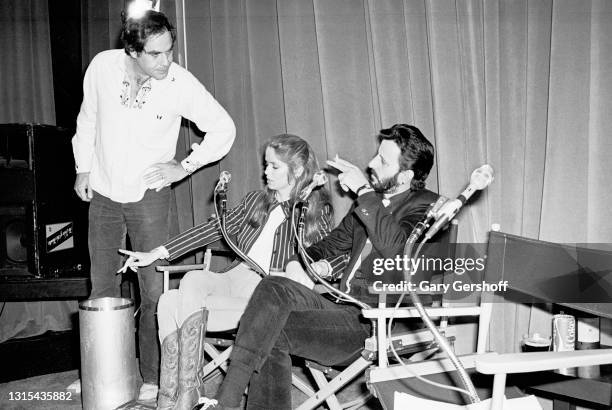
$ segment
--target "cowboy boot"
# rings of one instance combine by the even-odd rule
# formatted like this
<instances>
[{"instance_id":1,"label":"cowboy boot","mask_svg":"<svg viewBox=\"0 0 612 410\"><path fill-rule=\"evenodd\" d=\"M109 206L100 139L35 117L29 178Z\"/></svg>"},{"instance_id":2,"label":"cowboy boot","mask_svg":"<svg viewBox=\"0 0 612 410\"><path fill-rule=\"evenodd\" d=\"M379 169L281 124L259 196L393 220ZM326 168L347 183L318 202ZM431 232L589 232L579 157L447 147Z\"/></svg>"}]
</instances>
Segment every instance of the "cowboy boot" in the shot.
<instances>
[{"instance_id":1,"label":"cowboy boot","mask_svg":"<svg viewBox=\"0 0 612 410\"><path fill-rule=\"evenodd\" d=\"M179 346L179 340L178 329L164 338L161 348L160 381L157 403L157 410L170 410L174 408L178 396L179 366L179 359L180 355Z\"/></svg>"},{"instance_id":2,"label":"cowboy boot","mask_svg":"<svg viewBox=\"0 0 612 410\"><path fill-rule=\"evenodd\" d=\"M179 382L178 396L175 409L182 410L191 410L197 403L200 395L203 395L203 382L201 376L201 370L204 358L204 343L208 313L208 309L202 308L202 309L190 315L183 323L179 330L179 345L180 353L178 378Z\"/></svg>"}]
</instances>

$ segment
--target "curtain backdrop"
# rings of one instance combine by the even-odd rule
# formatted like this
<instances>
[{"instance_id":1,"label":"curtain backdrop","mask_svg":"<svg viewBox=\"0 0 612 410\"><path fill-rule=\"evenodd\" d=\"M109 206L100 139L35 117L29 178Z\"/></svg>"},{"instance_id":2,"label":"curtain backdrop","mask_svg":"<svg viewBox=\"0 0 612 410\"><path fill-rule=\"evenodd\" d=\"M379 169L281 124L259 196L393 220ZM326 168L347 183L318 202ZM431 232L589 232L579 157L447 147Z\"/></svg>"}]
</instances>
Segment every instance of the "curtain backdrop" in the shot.
<instances>
[{"instance_id":1,"label":"curtain backdrop","mask_svg":"<svg viewBox=\"0 0 612 410\"><path fill-rule=\"evenodd\" d=\"M430 188L452 198L463 188L472 170L486 161L496 169L496 180L488 190L477 196L461 215L461 241L484 241L491 222L500 223L504 232L558 242L612 242L610 195L606 178L612 174L612 142L606 133L612 122L609 113L612 90L612 2L604 0L253 0L163 0L162 8L177 24L179 36L176 54L179 62L194 72L230 113L238 126L238 138L230 154L219 163L202 170L175 188L180 230L206 219L212 213L211 192L219 171L227 168L234 176L229 199L235 202L249 190L261 187L261 146L268 137L285 131L301 135L314 146L320 161L337 154L363 167L375 151L375 132L396 122L415 123L436 146L436 165L427 183ZM0 64L1 96L0 121L54 123L47 1L0 1L3 60ZM123 0L83 2L83 64L99 51L117 46ZM499 304L492 335L503 335L505 340L492 340L494 349L514 350L522 332L549 326L547 313L521 305ZM337 220L345 214L351 199L340 192L331 178ZM178 149L180 158L201 135L185 125Z\"/></svg>"},{"instance_id":2,"label":"curtain backdrop","mask_svg":"<svg viewBox=\"0 0 612 410\"><path fill-rule=\"evenodd\" d=\"M230 200L235 202L250 190L262 187L261 146L268 137L285 131L297 134L311 142L321 162L337 154L364 167L376 148L375 135L379 129L400 121L417 125L436 146L436 164L427 183L430 188L452 198L463 188L472 170L486 161L496 169L496 179L489 189L473 199L461 215L460 241L485 241L490 223L499 223L505 232L557 242L611 242L612 230L608 177L612 174L612 141L606 133L612 124L609 105L612 100L612 2L604 0L162 0L162 9L178 25L177 61L191 70L229 111L238 126L238 137L230 154L220 162L207 167L175 187L180 231L208 218L213 211L210 194L221 168L233 172ZM0 1L0 43L4 58L0 63L0 122L26 122L55 123L47 0L20 1ZM69 315L75 308L60 302L31 302L6 305L0 321L0 339L69 328ZM83 65L87 65L97 52L119 46L120 13L125 0L83 1ZM523 332L549 329L550 318L545 309L507 303L496 305L491 348L502 351L514 351ZM202 136L186 124L177 148L180 159ZM337 221L344 215L351 199L340 192L331 178Z\"/></svg>"},{"instance_id":3,"label":"curtain backdrop","mask_svg":"<svg viewBox=\"0 0 612 410\"><path fill-rule=\"evenodd\" d=\"M235 202L250 190L261 187L261 144L272 135L290 131L310 141L321 161L337 154L364 167L374 152L376 131L400 121L417 125L436 146L436 165L427 183L430 188L452 198L465 186L472 169L489 162L497 174L488 190L475 197L460 216L460 241L484 241L491 223L499 223L505 232L556 242L611 242L612 232L610 198L607 177L612 174L612 140L606 135L612 121L609 111L612 92L612 1L596 0L162 0L162 10L171 16L178 26L177 60L193 72L228 110L239 128L236 142L228 156L175 187L180 230L207 219L213 211L210 194L221 169L230 170L233 176L229 200ZM514 351L523 332L550 329L550 319L546 311L509 303L496 305L492 347L501 351ZM122 0L89 2L89 29L83 60L86 64L96 52L115 45ZM351 200L336 190L335 178L331 181L337 220L344 215ZM178 148L179 159L201 135L186 126Z\"/></svg>"},{"instance_id":4,"label":"curtain backdrop","mask_svg":"<svg viewBox=\"0 0 612 410\"><path fill-rule=\"evenodd\" d=\"M192 218L198 223L211 213L210 192L220 168L232 171L233 179L230 196L235 202L249 190L261 187L261 144L270 136L284 132L296 133L311 142L321 162L337 154L363 167L374 153L376 131L400 121L417 125L436 146L436 165L427 183L430 188L452 198L465 186L472 170L486 162L496 170L495 182L466 208L460 216L460 241L485 241L491 223L499 223L505 232L557 242L610 242L612 233L609 183L605 180L612 174L612 141L606 134L612 123L609 113L612 90L612 3L604 0L475 0L471 1L439 0L187 0L175 3L181 41L177 50L182 63L197 75L228 110L238 125L238 136L232 151L216 166L195 174L189 182L192 196L178 195L179 204L193 201ZM492 347L501 350L515 350L521 335L532 329L547 332L551 319L539 309L505 303L496 306ZM337 220L344 215L351 199L339 193L332 178ZM164 0L162 7L167 9L173 2Z\"/></svg>"},{"instance_id":5,"label":"curtain backdrop","mask_svg":"<svg viewBox=\"0 0 612 410\"><path fill-rule=\"evenodd\" d=\"M0 123L33 122L49 124L55 124L55 110L53 94L53 82L47 0L20 1L16 0L2 0L0 4L0 48L2 52L0 62Z\"/></svg>"},{"instance_id":6,"label":"curtain backdrop","mask_svg":"<svg viewBox=\"0 0 612 410\"><path fill-rule=\"evenodd\" d=\"M604 179L612 167L605 159L612 148L604 133L611 120L604 113L612 92L610 23L612 5L605 1L516 1L330 0L320 1L284 0L225 1L188 0L176 3L180 42L178 49L181 62L194 72L229 110L239 129L235 146L219 165L233 172L232 198L238 199L247 191L261 186L261 159L257 151L268 137L283 132L293 132L309 140L322 160L337 154L364 166L375 151L375 131L399 121L417 124L437 147L437 164L427 184L447 196L454 196L463 188L472 170L486 161L496 169L496 182L462 214L461 240L485 240L490 222L500 223L504 231L551 241L609 242L612 227L601 223L611 214L605 200L609 193ZM342 216L350 202L337 197L338 217ZM193 202L200 208L208 202L202 198Z\"/></svg>"}]
</instances>

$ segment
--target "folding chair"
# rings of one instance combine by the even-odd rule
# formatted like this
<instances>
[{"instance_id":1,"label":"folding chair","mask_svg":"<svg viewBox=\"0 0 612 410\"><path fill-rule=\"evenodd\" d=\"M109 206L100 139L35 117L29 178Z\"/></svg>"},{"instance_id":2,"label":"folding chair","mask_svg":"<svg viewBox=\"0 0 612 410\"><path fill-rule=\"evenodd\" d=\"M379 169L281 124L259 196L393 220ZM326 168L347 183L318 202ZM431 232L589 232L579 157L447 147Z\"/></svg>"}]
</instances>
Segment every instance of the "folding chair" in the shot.
<instances>
[{"instance_id":1,"label":"folding chair","mask_svg":"<svg viewBox=\"0 0 612 410\"><path fill-rule=\"evenodd\" d=\"M210 360L204 367L202 371L203 378L209 376L217 369L227 371L227 360L231 352L233 343L233 339L221 337L212 338L205 337L204 352L209 356ZM204 255L204 259L202 264L183 265L167 265L157 266L156 270L163 273L163 293L167 292L170 287L170 282L171 276L182 275L190 271L197 270L209 271L213 252L227 256L227 251L207 248Z\"/></svg>"},{"instance_id":2,"label":"folding chair","mask_svg":"<svg viewBox=\"0 0 612 410\"><path fill-rule=\"evenodd\" d=\"M359 408L372 398L372 393L364 393L349 402L341 403L335 394L341 389L360 375L378 360L379 365L388 363L388 356L392 356L391 345L400 356L419 354L431 349L433 338L428 330L424 329L406 331L394 335L390 338L386 337L386 327L377 316L369 313L365 316L365 309L363 315L375 322L373 328L377 333L365 341L365 346L359 357L347 366L338 371L339 366L324 366L312 361L306 361L306 365L319 389L310 393L303 390L310 397L299 406L297 410L309 410L315 408L324 401L330 410L353 409ZM447 256L454 256L458 227L457 221L453 221L446 232L437 239L445 244L447 251ZM445 337L452 342L455 338L456 332L454 327L447 326L447 322L442 322L445 326ZM379 306L385 306L386 294L382 293L379 296ZM400 316L406 318L414 318L419 316L415 314ZM381 338L381 330L385 336ZM294 375L294 382L298 377Z\"/></svg>"},{"instance_id":3,"label":"folding chair","mask_svg":"<svg viewBox=\"0 0 612 410\"><path fill-rule=\"evenodd\" d=\"M491 295L483 292L480 296L480 302L471 306L460 305L425 308L431 317L450 317L469 316L478 318L476 352L458 358L466 369L470 369L472 379L481 398L486 397L491 398L469 407L471 409L491 409L495 410L520 408L525 409L540 409L537 401L533 396L525 397L516 386L525 386L520 377L511 377L512 374L543 371L569 367L604 364L612 362L612 349L569 352L546 352L501 354L485 352L492 310ZM448 358L410 362L406 364L389 365L385 355L378 354L378 363L367 370L366 375L368 385L385 409L420 408L445 409L466 408L469 403L466 396L437 387L433 388L428 384L416 379L417 375L448 385L458 385L457 372ZM388 338L385 324L392 314L392 309L386 308L364 310L364 316L378 321L378 346L384 346ZM488 282L494 282L499 276L503 262L503 256L498 252L491 252L489 248L485 272ZM415 308L409 307L394 313L395 317L419 317Z\"/></svg>"},{"instance_id":4,"label":"folding chair","mask_svg":"<svg viewBox=\"0 0 612 410\"><path fill-rule=\"evenodd\" d=\"M330 410L356 409L362 406L372 398L372 394L368 392L361 394L349 402L341 403L336 394L341 389L360 375L377 360L387 363L387 356L391 356L391 344L400 355L418 354L430 348L433 338L425 328L415 331L409 331L398 334L394 334L392 338L382 341L375 335L367 339L363 350L358 358L347 366L325 366L312 361L304 362L316 385L315 389L310 382L302 380L299 376L292 374L292 385L309 397L298 406L297 410L312 410L324 402ZM231 353L233 340L224 339L206 338L204 350L209 355L210 360L203 369L204 378L218 368L225 372L227 368L227 361ZM168 290L170 274L184 273L191 270L209 269L211 257L211 251L207 249L204 259L204 264L198 265L158 266L157 270L164 273L164 291ZM448 255L453 256L458 228L457 224L454 220L442 239L448 243ZM453 341L456 333L453 327L448 326L444 332L448 340ZM380 295L381 302L386 295ZM418 317L418 315L413 315L408 317Z\"/></svg>"},{"instance_id":5,"label":"folding chair","mask_svg":"<svg viewBox=\"0 0 612 410\"><path fill-rule=\"evenodd\" d=\"M469 370L481 398L489 398L477 405L472 405L471 409L488 409L492 410L513 409L529 410L542 408L532 396L526 398L518 387L522 389L529 387L526 380L536 380L550 375L538 375L530 379L525 379L521 376L512 376L517 374L548 371L563 368L608 364L612 363L612 349L600 349L568 352L540 352L499 354L495 353L477 353L459 357L464 367ZM467 408L467 399L459 394L445 391L440 388L432 388L421 382L415 380L415 374L446 384L457 385L458 379L455 369L449 359L437 359L409 363L405 366L399 365L384 368L374 367L367 370L368 385L373 390L385 409L419 408L452 409ZM486 320L480 320L480 326L487 326ZM460 405L445 407L449 403L461 403Z\"/></svg>"},{"instance_id":6,"label":"folding chair","mask_svg":"<svg viewBox=\"0 0 612 410\"><path fill-rule=\"evenodd\" d=\"M338 366L324 366L312 361L306 361L306 365L320 390L310 392L302 390L310 397L299 406L297 410L309 410L315 408L324 401L330 410L351 409L358 409L373 397L371 393L363 393L350 401L341 403L336 395L337 392L360 375L367 369L375 363L378 352L376 340L373 336L366 340L365 347L358 358L341 371L337 370ZM390 344L394 344L397 353L401 356L422 352L430 347L433 338L425 330L420 330L393 336L389 342L384 353L385 357L390 354ZM451 328L445 335L450 341L454 340L454 333ZM295 386L295 380L298 376L293 375Z\"/></svg>"},{"instance_id":7,"label":"folding chair","mask_svg":"<svg viewBox=\"0 0 612 410\"><path fill-rule=\"evenodd\" d=\"M227 333L222 332L220 337L205 337L204 351L210 359L202 370L202 377L206 378L211 375L218 369L226 373L228 365L228 360L232 350L234 337L230 329ZM213 253L226 256L232 253L228 250L207 248L204 255L204 259L202 264L183 265L167 265L157 266L156 270L163 273L163 292L169 291L170 283L171 276L182 275L190 271L197 270L209 270L211 263ZM295 387L308 395L314 394L314 390L309 385L296 376L292 374L292 381Z\"/></svg>"}]
</instances>

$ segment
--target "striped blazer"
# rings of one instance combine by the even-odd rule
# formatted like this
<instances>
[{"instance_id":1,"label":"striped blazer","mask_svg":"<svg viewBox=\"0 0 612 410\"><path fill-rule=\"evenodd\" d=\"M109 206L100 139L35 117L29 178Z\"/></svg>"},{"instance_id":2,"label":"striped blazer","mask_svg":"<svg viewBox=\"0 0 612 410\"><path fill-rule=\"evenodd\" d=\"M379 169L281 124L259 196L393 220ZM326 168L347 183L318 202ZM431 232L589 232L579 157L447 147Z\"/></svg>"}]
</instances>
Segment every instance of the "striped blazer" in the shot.
<instances>
[{"instance_id":1,"label":"striped blazer","mask_svg":"<svg viewBox=\"0 0 612 410\"><path fill-rule=\"evenodd\" d=\"M252 226L249 221L254 212L255 204L263 200L265 192L260 190L250 192L245 196L240 204L229 211L226 216L226 229L240 250L248 253L262 230L267 220L258 227ZM169 260L173 260L216 241L222 238L219 222L216 218L205 223L193 227L173 238L163 245L169 252ZM291 230L291 220L289 216L291 209L289 201L279 203L285 215L285 219L275 231L272 255L269 271L284 271L287 261L297 253L297 245ZM313 243L322 239L332 230L331 211L329 207L325 207L316 223L316 236ZM299 213L296 211L294 216L296 227ZM235 265L232 264L224 270L229 269Z\"/></svg>"}]
</instances>

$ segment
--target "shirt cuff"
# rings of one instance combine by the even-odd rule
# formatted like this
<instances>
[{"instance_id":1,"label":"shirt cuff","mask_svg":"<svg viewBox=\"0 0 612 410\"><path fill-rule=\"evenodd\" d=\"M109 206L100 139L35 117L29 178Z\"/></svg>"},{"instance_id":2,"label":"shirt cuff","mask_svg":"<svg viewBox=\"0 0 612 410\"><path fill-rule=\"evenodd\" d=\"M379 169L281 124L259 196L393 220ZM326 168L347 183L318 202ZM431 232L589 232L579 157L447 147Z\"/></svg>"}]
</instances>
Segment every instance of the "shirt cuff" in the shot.
<instances>
[{"instance_id":1,"label":"shirt cuff","mask_svg":"<svg viewBox=\"0 0 612 410\"><path fill-rule=\"evenodd\" d=\"M205 148L199 144L195 143L191 147L192 151L181 163L184 169L190 174L194 172L198 169L210 162L210 156Z\"/></svg>"},{"instance_id":2,"label":"shirt cuff","mask_svg":"<svg viewBox=\"0 0 612 410\"><path fill-rule=\"evenodd\" d=\"M332 279L336 279L342 275L348 263L349 258L349 254L341 254L325 260L331 265L332 271Z\"/></svg>"},{"instance_id":3,"label":"shirt cuff","mask_svg":"<svg viewBox=\"0 0 612 410\"><path fill-rule=\"evenodd\" d=\"M327 273L321 277L325 278L329 278L333 276L333 268L330 263L325 259L319 260L322 262L326 265Z\"/></svg>"},{"instance_id":4,"label":"shirt cuff","mask_svg":"<svg viewBox=\"0 0 612 410\"><path fill-rule=\"evenodd\" d=\"M171 256L170 255L167 249L163 246L160 246L154 249L158 257L158 259L167 259Z\"/></svg>"},{"instance_id":5,"label":"shirt cuff","mask_svg":"<svg viewBox=\"0 0 612 410\"><path fill-rule=\"evenodd\" d=\"M91 169L91 167L89 166L76 166L75 164L75 170L77 174L82 173L90 173Z\"/></svg>"},{"instance_id":6,"label":"shirt cuff","mask_svg":"<svg viewBox=\"0 0 612 410\"><path fill-rule=\"evenodd\" d=\"M181 164L184 170L189 174L191 174L204 165L204 164L196 160L190 156L181 161Z\"/></svg>"}]
</instances>

